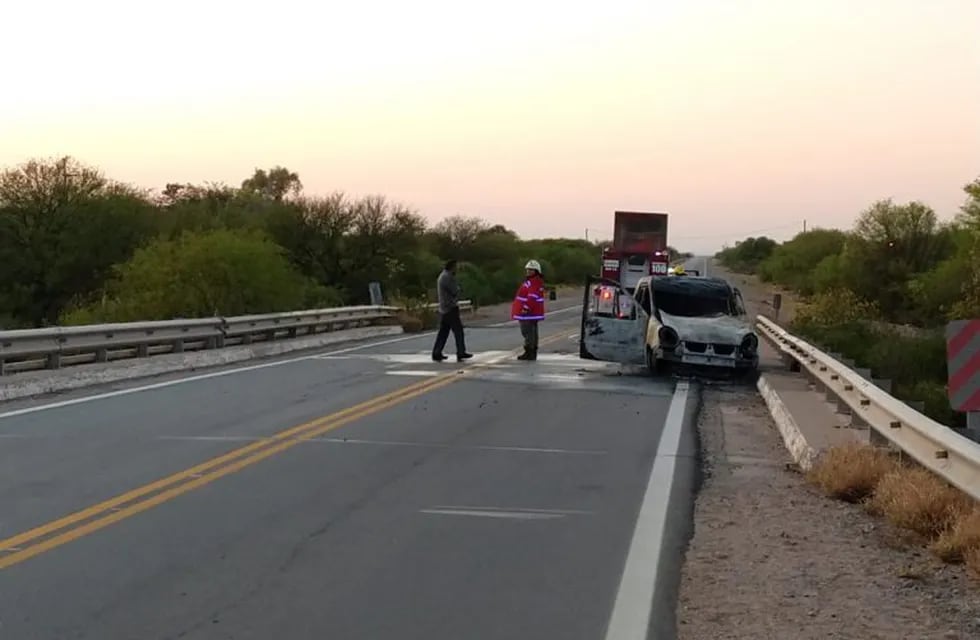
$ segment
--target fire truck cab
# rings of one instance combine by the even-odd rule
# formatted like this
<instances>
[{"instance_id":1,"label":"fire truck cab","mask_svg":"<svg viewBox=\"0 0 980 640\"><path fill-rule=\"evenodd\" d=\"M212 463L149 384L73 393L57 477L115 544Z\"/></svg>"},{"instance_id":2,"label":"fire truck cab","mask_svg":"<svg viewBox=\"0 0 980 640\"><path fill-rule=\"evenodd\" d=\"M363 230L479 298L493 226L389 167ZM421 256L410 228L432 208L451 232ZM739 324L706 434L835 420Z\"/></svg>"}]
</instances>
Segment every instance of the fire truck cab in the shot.
<instances>
[{"instance_id":1,"label":"fire truck cab","mask_svg":"<svg viewBox=\"0 0 980 640\"><path fill-rule=\"evenodd\" d=\"M617 282L630 293L634 291L640 279L648 276L667 277L671 259L667 247L667 231L668 215L664 213L628 211L615 211L614 216L614 229L612 245L603 248L601 278Z\"/></svg>"},{"instance_id":2,"label":"fire truck cab","mask_svg":"<svg viewBox=\"0 0 980 640\"><path fill-rule=\"evenodd\" d=\"M646 253L618 251L612 248L607 248L603 250L602 269L602 278L618 282L629 292L632 293L640 279L647 276L667 276L668 272L670 259L667 251L657 251Z\"/></svg>"}]
</instances>

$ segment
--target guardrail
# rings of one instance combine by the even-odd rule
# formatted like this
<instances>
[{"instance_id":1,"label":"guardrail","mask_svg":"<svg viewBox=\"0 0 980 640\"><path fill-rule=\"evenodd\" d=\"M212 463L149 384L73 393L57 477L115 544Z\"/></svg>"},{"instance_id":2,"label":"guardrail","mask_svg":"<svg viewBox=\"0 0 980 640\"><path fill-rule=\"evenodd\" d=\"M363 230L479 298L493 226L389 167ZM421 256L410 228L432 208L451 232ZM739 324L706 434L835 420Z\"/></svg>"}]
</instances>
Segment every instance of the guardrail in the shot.
<instances>
[{"instance_id":1,"label":"guardrail","mask_svg":"<svg viewBox=\"0 0 980 640\"><path fill-rule=\"evenodd\" d=\"M920 413L833 357L805 341L793 335L765 316L758 315L755 322L761 334L768 338L784 356L795 361L819 389L833 395L850 411L853 423L867 425L871 430L872 440L879 443L884 442L896 447L923 466L974 498L980 501L980 444L961 435L950 428Z\"/></svg>"},{"instance_id":2,"label":"guardrail","mask_svg":"<svg viewBox=\"0 0 980 640\"><path fill-rule=\"evenodd\" d=\"M0 331L0 376L29 370L52 369L75 365L206 349L214 349L257 342L294 338L299 336L371 325L394 318L400 308L391 306L352 306L345 307L242 316L58 327L39 329ZM460 310L473 310L473 304L469 299L460 302ZM435 311L437 304L430 304L428 308Z\"/></svg>"}]
</instances>

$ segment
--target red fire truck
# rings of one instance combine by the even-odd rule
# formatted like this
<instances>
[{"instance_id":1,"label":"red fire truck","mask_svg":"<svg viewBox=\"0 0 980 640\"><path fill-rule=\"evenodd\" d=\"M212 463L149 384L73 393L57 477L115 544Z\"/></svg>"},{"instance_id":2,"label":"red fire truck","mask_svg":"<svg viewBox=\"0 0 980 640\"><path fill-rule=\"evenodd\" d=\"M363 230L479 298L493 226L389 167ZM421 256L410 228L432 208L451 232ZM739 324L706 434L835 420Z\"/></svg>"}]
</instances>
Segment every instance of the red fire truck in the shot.
<instances>
[{"instance_id":1,"label":"red fire truck","mask_svg":"<svg viewBox=\"0 0 980 640\"><path fill-rule=\"evenodd\" d=\"M648 275L667 276L670 260L667 247L667 213L615 211L613 245L603 248L601 277L617 281L631 294L640 278Z\"/></svg>"}]
</instances>

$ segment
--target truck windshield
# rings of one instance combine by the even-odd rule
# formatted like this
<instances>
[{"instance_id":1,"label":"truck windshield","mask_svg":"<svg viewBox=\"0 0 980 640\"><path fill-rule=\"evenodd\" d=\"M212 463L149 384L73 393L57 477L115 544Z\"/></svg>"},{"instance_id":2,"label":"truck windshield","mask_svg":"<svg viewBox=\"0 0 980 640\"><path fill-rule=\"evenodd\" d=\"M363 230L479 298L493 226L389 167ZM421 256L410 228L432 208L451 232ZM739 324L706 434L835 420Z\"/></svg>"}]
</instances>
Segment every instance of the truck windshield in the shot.
<instances>
[{"instance_id":1,"label":"truck windshield","mask_svg":"<svg viewBox=\"0 0 980 640\"><path fill-rule=\"evenodd\" d=\"M661 311L670 315L684 317L712 317L732 315L733 311L733 300L717 296L703 296L673 292L657 292L655 299L656 306Z\"/></svg>"}]
</instances>

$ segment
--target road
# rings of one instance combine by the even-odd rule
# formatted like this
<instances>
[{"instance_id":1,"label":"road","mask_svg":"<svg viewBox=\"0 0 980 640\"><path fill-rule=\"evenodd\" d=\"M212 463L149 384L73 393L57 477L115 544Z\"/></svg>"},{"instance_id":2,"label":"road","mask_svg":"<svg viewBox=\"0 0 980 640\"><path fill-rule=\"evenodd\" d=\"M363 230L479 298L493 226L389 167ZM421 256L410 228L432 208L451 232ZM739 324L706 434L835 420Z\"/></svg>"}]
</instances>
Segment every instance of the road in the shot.
<instances>
[{"instance_id":1,"label":"road","mask_svg":"<svg viewBox=\"0 0 980 640\"><path fill-rule=\"evenodd\" d=\"M700 276L706 276L713 275L709 271L710 256L694 256L686 261L684 264L684 270L690 270L697 271Z\"/></svg>"},{"instance_id":2,"label":"road","mask_svg":"<svg viewBox=\"0 0 980 640\"><path fill-rule=\"evenodd\" d=\"M314 638L639 639L650 620L653 638L671 636L677 571L689 521L695 469L691 416L697 390L577 357L578 311L569 308L544 322L540 360L531 364L513 359L521 337L515 327L469 329L468 346L478 357L464 364L430 361L431 334L411 335L239 367L185 374L0 407L0 637L15 639Z\"/></svg>"}]
</instances>

